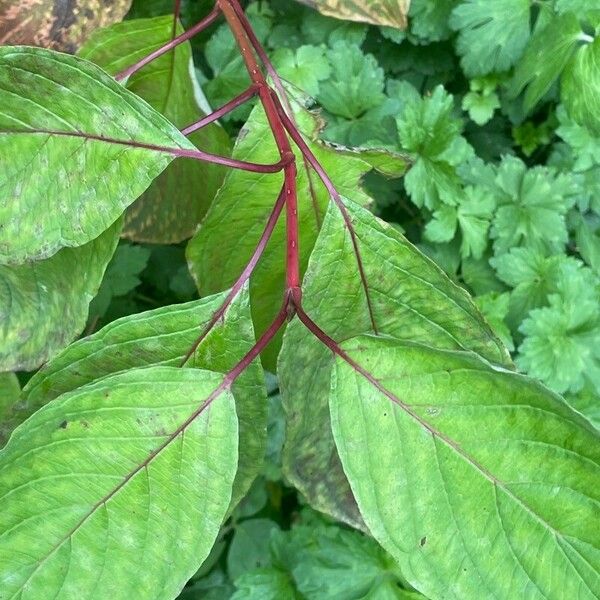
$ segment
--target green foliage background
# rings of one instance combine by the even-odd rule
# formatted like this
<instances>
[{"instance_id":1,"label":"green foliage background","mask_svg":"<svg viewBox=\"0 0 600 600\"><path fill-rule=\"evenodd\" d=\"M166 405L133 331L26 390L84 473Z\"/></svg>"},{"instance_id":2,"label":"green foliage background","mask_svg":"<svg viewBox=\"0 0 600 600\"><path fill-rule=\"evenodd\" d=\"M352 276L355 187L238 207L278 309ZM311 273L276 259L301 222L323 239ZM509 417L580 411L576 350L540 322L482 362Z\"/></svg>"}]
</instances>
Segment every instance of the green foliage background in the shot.
<instances>
[{"instance_id":1,"label":"green foliage background","mask_svg":"<svg viewBox=\"0 0 600 600\"><path fill-rule=\"evenodd\" d=\"M592 57L600 57L600 1L561 0L533 3L528 0L412 0L407 32L330 19L286 0L251 2L248 9L253 25L283 79L311 97L324 122L321 139L348 146L369 146L409 152L413 165L404 179L392 179L370 172L364 183L375 202L371 210L401 230L474 296L479 307L511 352L519 369L540 380L566 398L596 424L600 423L600 78ZM276 391L270 397L270 462L264 474L226 528L212 558L181 597L186 598L366 598L411 598L419 595L406 590L387 557L360 534L317 516L281 481L278 460L284 422ZM247 78L228 29L223 25L193 44L200 82L210 103L215 107L245 89ZM169 12L169 3L134 3L132 14L138 17ZM182 269L166 288L181 300L193 292ZM141 273L144 286L151 286L165 247L155 247L149 257L154 266ZM250 107L239 108L225 122L233 136L249 115ZM190 23L199 16L197 3L184 2L182 18ZM110 311L141 293L138 288L116 300ZM590 88L586 98L577 90Z\"/></svg>"},{"instance_id":2,"label":"green foliage background","mask_svg":"<svg viewBox=\"0 0 600 600\"><path fill-rule=\"evenodd\" d=\"M518 368L559 393L596 425L600 424L600 140L600 0L412 0L407 32L335 20L288 0L264 0L247 6L253 26L286 84L304 94L323 119L321 139L345 146L383 148L408 153L412 165L404 179L391 179L371 171L363 184L374 199L373 212L395 226L473 295L480 309L510 351ZM281 471L284 418L275 377L270 377L267 465L222 530L210 556L180 596L186 600L298 598L315 599L415 599L424 597L409 588L391 558L369 537L317 514L284 482ZM184 244L164 245L138 244L122 241L107 269L99 291L89 308L88 334L118 317L198 297L186 263ZM211 107L219 106L247 87L247 76L228 28L222 24L192 40L197 78ZM171 1L135 0L129 15L130 19L170 13ZM208 2L182 2L182 24L187 27L208 11ZM225 119L224 127L233 140L250 113L251 105L239 108Z\"/></svg>"}]
</instances>

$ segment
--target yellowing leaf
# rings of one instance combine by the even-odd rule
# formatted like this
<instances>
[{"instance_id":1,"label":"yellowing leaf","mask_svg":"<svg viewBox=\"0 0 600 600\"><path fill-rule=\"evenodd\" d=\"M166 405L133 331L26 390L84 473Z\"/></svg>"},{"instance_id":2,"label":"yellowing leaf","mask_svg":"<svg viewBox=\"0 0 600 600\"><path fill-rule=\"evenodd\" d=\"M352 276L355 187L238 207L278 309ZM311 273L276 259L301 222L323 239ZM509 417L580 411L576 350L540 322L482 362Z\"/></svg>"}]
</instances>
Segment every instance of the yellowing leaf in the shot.
<instances>
[{"instance_id":1,"label":"yellowing leaf","mask_svg":"<svg viewBox=\"0 0 600 600\"><path fill-rule=\"evenodd\" d=\"M19 45L40 46L73 53L94 30L121 21L130 7L132 0L78 0L66 2L62 0L6 0L1 3L0 14L0 43L7 45Z\"/></svg>"},{"instance_id":2,"label":"yellowing leaf","mask_svg":"<svg viewBox=\"0 0 600 600\"><path fill-rule=\"evenodd\" d=\"M407 25L407 14L411 0L298 0L326 15L340 19L363 22L384 26L389 26L404 29Z\"/></svg>"}]
</instances>

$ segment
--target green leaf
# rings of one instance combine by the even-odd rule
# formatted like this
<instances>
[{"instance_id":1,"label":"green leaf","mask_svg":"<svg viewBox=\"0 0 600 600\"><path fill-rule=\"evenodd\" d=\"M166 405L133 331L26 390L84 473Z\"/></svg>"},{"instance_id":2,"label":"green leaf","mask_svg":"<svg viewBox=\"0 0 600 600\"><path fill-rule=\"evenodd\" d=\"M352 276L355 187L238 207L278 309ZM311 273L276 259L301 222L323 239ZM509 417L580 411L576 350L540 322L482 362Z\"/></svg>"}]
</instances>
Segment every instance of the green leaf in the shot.
<instances>
[{"instance_id":1,"label":"green leaf","mask_svg":"<svg viewBox=\"0 0 600 600\"><path fill-rule=\"evenodd\" d=\"M430 97L421 98L417 95L406 95L404 108L397 119L398 133L402 148L410 153L415 161L405 178L406 188L413 202L420 207L425 206L431 210L437 209L441 203L456 204L461 193L460 182L455 167L472 155L472 150L461 134L462 122L453 115L454 109L453 97L445 91L442 86L437 86Z\"/></svg>"},{"instance_id":2,"label":"green leaf","mask_svg":"<svg viewBox=\"0 0 600 600\"><path fill-rule=\"evenodd\" d=\"M452 239L458 226L461 232L461 256L465 258L471 256L477 259L482 257L488 243L488 231L495 207L495 201L492 195L485 191L468 185L464 190L457 207L445 205L435 212L433 220L428 223L425 229L425 236L432 242L447 242Z\"/></svg>"},{"instance_id":3,"label":"green leaf","mask_svg":"<svg viewBox=\"0 0 600 600\"><path fill-rule=\"evenodd\" d=\"M510 94L514 99L527 87L523 102L524 112L529 113L548 91L563 71L574 51L581 32L581 27L577 18L574 13L569 12L555 18L545 27L535 32L528 44L523 55L516 68L510 86Z\"/></svg>"},{"instance_id":4,"label":"green leaf","mask_svg":"<svg viewBox=\"0 0 600 600\"><path fill-rule=\"evenodd\" d=\"M269 547L271 532L279 530L279 526L272 520L261 518L246 520L236 526L227 557L227 568L230 579L234 581L244 574L257 568L271 567L271 559Z\"/></svg>"},{"instance_id":5,"label":"green leaf","mask_svg":"<svg viewBox=\"0 0 600 600\"><path fill-rule=\"evenodd\" d=\"M278 569L270 567L271 568L264 568L245 573L235 582L237 590L231 597L230 600L280 600L285 598L285 600L296 600L298 597L288 575Z\"/></svg>"},{"instance_id":6,"label":"green leaf","mask_svg":"<svg viewBox=\"0 0 600 600\"><path fill-rule=\"evenodd\" d=\"M474 350L493 362L509 366L510 358L464 290L453 284L435 264L425 257L392 227L349 201L347 206L356 234L369 291L374 322L379 333L417 341L441 348ZM297 319L288 326L279 360L278 371L287 419L286 442L284 449L284 474L307 498L314 507L356 526L362 523L339 463L329 425L328 398L332 354ZM329 210L310 261L303 285L304 309L327 334L338 340L373 331L369 310L350 236L336 206Z\"/></svg>"},{"instance_id":7,"label":"green leaf","mask_svg":"<svg viewBox=\"0 0 600 600\"><path fill-rule=\"evenodd\" d=\"M474 298L476 304L492 328L507 348L511 353L515 349L510 330L505 322L509 310L510 294L506 292L502 293L495 292L491 292Z\"/></svg>"},{"instance_id":8,"label":"green leaf","mask_svg":"<svg viewBox=\"0 0 600 600\"><path fill-rule=\"evenodd\" d=\"M190 270L197 282L201 296L230 287L241 273L257 244L282 185L282 175L249 173L237 170L229 172L215 200L197 233L187 246L187 254ZM281 306L285 277L285 225L282 219L275 228L269 245L251 279L252 312L257 332L262 332L270 323ZM371 201L359 185L363 175L371 170L371 164L361 159L360 152L352 152L345 156L338 149L312 140L316 137L318 122L313 114L296 105L296 117L302 131L307 132L307 142L341 193L362 204L367 204ZM310 180L316 197L311 196L310 184L300 155L297 151L298 179L298 210L300 234L299 244L301 268L305 269L329 200L329 195L313 172ZM262 108L257 106L243 129L234 149L234 158L269 163L280 159ZM265 367L274 371L280 336L261 354Z\"/></svg>"},{"instance_id":9,"label":"green leaf","mask_svg":"<svg viewBox=\"0 0 600 600\"><path fill-rule=\"evenodd\" d=\"M341 345L355 366L338 356L332 375L330 403L332 426L340 456L362 514L373 536L397 561L409 582L431 599L514 598L525 595L532 598L573 598L593 600L600 592L600 582L597 575L600 564L600 523L597 518L600 434L560 398L529 379L493 367L472 355L371 336L360 336ZM358 368L368 371L370 381Z\"/></svg>"},{"instance_id":10,"label":"green leaf","mask_svg":"<svg viewBox=\"0 0 600 600\"><path fill-rule=\"evenodd\" d=\"M546 304L549 294L556 290L556 282L558 278L562 262L567 257L547 257L539 251L531 248L513 248L509 252L489 260L497 273L498 278L513 288L510 298L510 311L507 321L515 330L532 309L537 308Z\"/></svg>"},{"instance_id":11,"label":"green leaf","mask_svg":"<svg viewBox=\"0 0 600 600\"><path fill-rule=\"evenodd\" d=\"M145 192L127 211L124 235L132 240L159 243L171 243L180 241L191 236L207 210L225 174L224 167L188 158L182 158L172 163L156 178ZM126 87L142 98L179 128L183 128L202 117L209 107L195 78L190 42L185 42L172 51L156 59L128 78ZM79 52L79 56L96 63L113 76L171 40L173 33L173 18L171 14L150 19L129 20L105 29L97 30ZM213 154L228 155L230 151L229 136L218 124L211 124L188 136L189 140L199 149ZM182 27L178 24L176 34L182 33Z\"/></svg>"},{"instance_id":12,"label":"green leaf","mask_svg":"<svg viewBox=\"0 0 600 600\"><path fill-rule=\"evenodd\" d=\"M406 600L424 598L418 594L413 595L402 586L404 582L396 562L370 537L338 525L329 524L307 508L300 513L300 518L289 531L278 532L272 535L273 562L289 573L302 597L308 600L354 600L373 599Z\"/></svg>"},{"instance_id":13,"label":"green leaf","mask_svg":"<svg viewBox=\"0 0 600 600\"><path fill-rule=\"evenodd\" d=\"M23 401L16 406L10 417L0 428L0 442L4 441L12 429L40 407L60 395L78 388L105 376L124 370L157 365L179 366L187 353L221 305L227 294L223 293L189 303L164 307L123 318L109 324L96 333L71 345L30 379L23 391ZM232 501L232 506L236 504L247 491L262 466L265 451L267 411L263 375L258 361L254 361L237 379L232 386L239 423L240 446L244 452L240 455ZM228 308L223 318L203 340L188 365L222 373L229 371L253 346L254 340L247 289L245 287Z\"/></svg>"},{"instance_id":14,"label":"green leaf","mask_svg":"<svg viewBox=\"0 0 600 600\"><path fill-rule=\"evenodd\" d=\"M181 150L195 149L170 122L96 66L79 58L42 49L26 47L1 47L0 52L0 158L4 174L0 187L0 263L19 263L26 260L47 258L63 247L79 246L92 240L109 227Z\"/></svg>"},{"instance_id":15,"label":"green leaf","mask_svg":"<svg viewBox=\"0 0 600 600\"><path fill-rule=\"evenodd\" d=\"M83 329L86 323L89 303L99 289L105 269L115 251L122 222L121 219L97 238L78 248L64 248L49 258L20 265L0 265L0 370L33 370L71 342Z\"/></svg>"},{"instance_id":16,"label":"green leaf","mask_svg":"<svg viewBox=\"0 0 600 600\"><path fill-rule=\"evenodd\" d=\"M386 99L383 92L384 84L384 72L378 65L374 56L370 54L364 54L358 46L344 41L340 41L335 43L327 53L332 69L330 77L320 84L320 91L316 99L326 110L334 114L350 119L358 118L364 112L381 104Z\"/></svg>"},{"instance_id":17,"label":"green leaf","mask_svg":"<svg viewBox=\"0 0 600 600\"><path fill-rule=\"evenodd\" d=\"M135 246L121 243L117 248L108 266L97 294L90 304L90 316L98 317L104 316L113 297L123 296L138 286L141 282L138 276L145 268L151 253L150 249L140 246Z\"/></svg>"},{"instance_id":18,"label":"green leaf","mask_svg":"<svg viewBox=\"0 0 600 600\"><path fill-rule=\"evenodd\" d=\"M498 207L494 217L491 235L494 240L494 249L497 254L507 252L510 248L520 245L558 251L562 251L568 239L565 217L567 210L572 206L575 183L569 173L558 173L551 167L538 166L528 169L522 161L515 157L505 156L496 171L495 179L486 181L486 186L496 199Z\"/></svg>"},{"instance_id":19,"label":"green leaf","mask_svg":"<svg viewBox=\"0 0 600 600\"><path fill-rule=\"evenodd\" d=\"M569 117L564 107L561 104L557 109L556 114L560 124L556 132L570 147L573 151L575 159L573 166L574 171L586 171L596 165L600 165L600 138L585 126L579 124Z\"/></svg>"},{"instance_id":20,"label":"green leaf","mask_svg":"<svg viewBox=\"0 0 600 600\"><path fill-rule=\"evenodd\" d=\"M4 373L0 373L0 423L3 422L6 416L10 411L13 406L18 400L20 395L21 389L16 373L6 372Z\"/></svg>"},{"instance_id":21,"label":"green leaf","mask_svg":"<svg viewBox=\"0 0 600 600\"><path fill-rule=\"evenodd\" d=\"M409 15L410 33L427 42L440 41L448 39L452 35L452 31L449 26L449 20L452 9L456 6L458 0L412 0L410 4Z\"/></svg>"},{"instance_id":22,"label":"green leaf","mask_svg":"<svg viewBox=\"0 0 600 600\"><path fill-rule=\"evenodd\" d=\"M462 108L469 113L470 118L478 125L482 126L488 122L493 116L496 109L500 107L500 100L495 92L485 94L474 91L470 91L463 97L462 104Z\"/></svg>"},{"instance_id":23,"label":"green leaf","mask_svg":"<svg viewBox=\"0 0 600 600\"><path fill-rule=\"evenodd\" d=\"M532 310L519 329L526 337L519 349L517 364L529 374L541 380L557 393L569 392L574 393L580 392L588 380L600 397L600 306L598 302L600 295L600 280L578 260L564 258L556 285L556 292L548 297L549 306Z\"/></svg>"},{"instance_id":24,"label":"green leaf","mask_svg":"<svg viewBox=\"0 0 600 600\"><path fill-rule=\"evenodd\" d=\"M324 44L330 46L341 40L360 46L364 41L368 30L368 26L362 23L348 21L344 21L331 17L327 17L317 12L311 11L307 11L301 17L301 31L302 39L309 43L317 45ZM287 18L290 9L286 4L284 11Z\"/></svg>"},{"instance_id":25,"label":"green leaf","mask_svg":"<svg viewBox=\"0 0 600 600\"><path fill-rule=\"evenodd\" d=\"M223 375L201 370L154 366L113 375L56 398L17 429L0 455L0 537L0 586L6 597L127 599L134 597L174 598L208 555L228 508L237 464L237 422L232 394L224 388L208 406L205 400L223 383ZM138 559L140 568L132 568L132 560ZM178 557L174 560L164 560L166 555Z\"/></svg>"},{"instance_id":26,"label":"green leaf","mask_svg":"<svg viewBox=\"0 0 600 600\"><path fill-rule=\"evenodd\" d=\"M600 70L597 66L600 62L600 37L596 37L591 43L586 43L576 54L565 70L562 80L561 99L570 117L581 125L585 125L596 135L600 135L600 109L597 102L600 92Z\"/></svg>"},{"instance_id":27,"label":"green leaf","mask_svg":"<svg viewBox=\"0 0 600 600\"><path fill-rule=\"evenodd\" d=\"M297 86L304 92L315 97L319 92L321 81L328 78L331 72L331 68L323 47L308 45L304 45L295 50L284 48L280 48L273 53L272 58L273 63L279 74L283 79Z\"/></svg>"},{"instance_id":28,"label":"green leaf","mask_svg":"<svg viewBox=\"0 0 600 600\"><path fill-rule=\"evenodd\" d=\"M600 395L597 391L593 389L592 385L588 382L577 394L568 394L564 396L568 403L589 419L596 428L600 430Z\"/></svg>"},{"instance_id":29,"label":"green leaf","mask_svg":"<svg viewBox=\"0 0 600 600\"><path fill-rule=\"evenodd\" d=\"M453 10L450 20L451 27L459 32L456 47L461 59L461 64L466 74L470 77L505 71L512 67L521 56L530 35L530 0L496 0L492 2L485 0L464 0Z\"/></svg>"},{"instance_id":30,"label":"green leaf","mask_svg":"<svg viewBox=\"0 0 600 600\"><path fill-rule=\"evenodd\" d=\"M587 264L600 276L600 235L587 220L582 219L576 230L576 239L578 251Z\"/></svg>"}]
</instances>

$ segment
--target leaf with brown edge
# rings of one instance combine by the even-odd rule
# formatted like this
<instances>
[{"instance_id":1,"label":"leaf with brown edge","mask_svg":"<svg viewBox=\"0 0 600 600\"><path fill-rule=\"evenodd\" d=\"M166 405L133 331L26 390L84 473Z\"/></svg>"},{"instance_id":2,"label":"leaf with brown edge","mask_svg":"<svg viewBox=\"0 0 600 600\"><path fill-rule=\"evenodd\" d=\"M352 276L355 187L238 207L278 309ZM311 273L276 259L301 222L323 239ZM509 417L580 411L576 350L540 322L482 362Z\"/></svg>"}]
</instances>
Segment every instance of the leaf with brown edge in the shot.
<instances>
[{"instance_id":1,"label":"leaf with brown edge","mask_svg":"<svg viewBox=\"0 0 600 600\"><path fill-rule=\"evenodd\" d=\"M510 357L464 289L453 284L439 267L423 255L396 230L353 202L345 202L355 233L369 295L365 294L350 234L337 207L330 206L310 260L303 284L303 307L327 334L339 341L364 333L372 333L420 342L433 347L472 351L492 362L510 368ZM283 468L286 478L305 495L312 506L354 526L364 527L349 486L340 464L331 432L328 403L330 370L332 365L332 353L296 319L287 327L278 364L278 372L286 418L286 441L283 454Z\"/></svg>"},{"instance_id":2,"label":"leaf with brown edge","mask_svg":"<svg viewBox=\"0 0 600 600\"><path fill-rule=\"evenodd\" d=\"M1 3L0 14L0 45L18 45L39 46L72 53L81 45L94 30L122 20L131 6L132 0L6 0Z\"/></svg>"},{"instance_id":3,"label":"leaf with brown edge","mask_svg":"<svg viewBox=\"0 0 600 600\"><path fill-rule=\"evenodd\" d=\"M301 2L316 9L324 15L346 20L370 23L375 25L395 27L401 29L405 29L407 25L407 16L411 0L298 0Z\"/></svg>"},{"instance_id":4,"label":"leaf with brown edge","mask_svg":"<svg viewBox=\"0 0 600 600\"><path fill-rule=\"evenodd\" d=\"M179 242L192 236L211 203L227 172L224 167L187 158L182 158L173 162L154 180L150 186L126 211L123 236L135 241L166 244ZM209 107L197 82L193 68L192 49L188 41L159 57L129 77L126 83L128 89L145 100L172 123L181 129L203 117ZM78 56L95 63L113 76L171 40L174 31L172 14L154 18L128 20L95 32L79 51ZM218 155L229 156L231 149L229 135L218 123L212 123L191 134L188 138L198 149ZM183 31L179 22L175 30L176 36Z\"/></svg>"}]
</instances>

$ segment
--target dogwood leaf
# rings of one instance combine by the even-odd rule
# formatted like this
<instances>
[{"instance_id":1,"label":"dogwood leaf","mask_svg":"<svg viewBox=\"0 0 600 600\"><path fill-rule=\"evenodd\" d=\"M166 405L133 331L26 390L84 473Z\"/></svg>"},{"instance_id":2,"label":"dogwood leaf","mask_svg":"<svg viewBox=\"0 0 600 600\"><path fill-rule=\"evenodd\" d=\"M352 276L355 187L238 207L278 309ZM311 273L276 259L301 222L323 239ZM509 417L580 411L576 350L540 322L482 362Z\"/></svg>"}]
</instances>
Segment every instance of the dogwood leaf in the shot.
<instances>
[{"instance_id":1,"label":"dogwood leaf","mask_svg":"<svg viewBox=\"0 0 600 600\"><path fill-rule=\"evenodd\" d=\"M116 374L58 397L17 429L0 455L0 587L6 596L99 598L116 600L137 597L174 598L208 555L227 511L237 464L237 422L233 397L222 385L223 376L209 371L168 367L149 367ZM144 567L131 570L131 555L137 556ZM165 553L177 555L177 560L164 561Z\"/></svg>"},{"instance_id":2,"label":"dogwood leaf","mask_svg":"<svg viewBox=\"0 0 600 600\"><path fill-rule=\"evenodd\" d=\"M124 88L98 67L82 59L44 49L27 47L1 47L0 52L0 160L4 168L0 188L0 263L16 263L50 257L62 247L80 246L92 240L109 227L171 161L179 150L196 150L173 125L141 99Z\"/></svg>"},{"instance_id":3,"label":"dogwood leaf","mask_svg":"<svg viewBox=\"0 0 600 600\"><path fill-rule=\"evenodd\" d=\"M472 350L496 363L510 366L508 355L464 290L452 283L437 266L423 255L393 228L350 201L347 206L356 234L369 294L370 308L361 279L351 237L337 208L330 207L304 279L304 309L328 335L340 340L376 329L378 333L419 341L435 347ZM362 522L339 462L330 429L328 408L329 372L332 362L332 353L295 319L288 327L279 359L278 372L287 419L283 462L284 474L308 499L313 507L360 527Z\"/></svg>"},{"instance_id":4,"label":"dogwood leaf","mask_svg":"<svg viewBox=\"0 0 600 600\"><path fill-rule=\"evenodd\" d=\"M382 337L360 336L342 344L346 357L337 356L332 374L330 402L332 428L340 457L363 516L372 535L398 562L406 579L431 600L491 597L519 597L525 589L532 598L570 597L591 600L600 593L600 582L597 575L600 564L600 524L597 519L600 433L556 395L530 379L495 368L471 354L439 349Z\"/></svg>"},{"instance_id":5,"label":"dogwood leaf","mask_svg":"<svg viewBox=\"0 0 600 600\"><path fill-rule=\"evenodd\" d=\"M72 344L31 378L23 390L22 401L15 405L0 427L0 443L4 441L13 428L38 409L58 396L76 389L103 377L123 370L152 366L179 366L187 353L224 301L226 294L222 293L195 301L136 314L112 322L96 333ZM240 456L231 504L236 504L247 491L262 465L266 444L266 429L267 411L263 375L258 361L254 361L236 380L232 387L239 423L240 448L244 449ZM222 373L229 371L252 347L254 340L247 287L241 292L228 307L223 317L203 340L186 365Z\"/></svg>"},{"instance_id":6,"label":"dogwood leaf","mask_svg":"<svg viewBox=\"0 0 600 600\"><path fill-rule=\"evenodd\" d=\"M63 249L47 259L18 265L0 265L0 370L31 370L36 368L70 343L85 327L90 302L99 289L106 268L115 250L122 224L121 219L97 238L80 247Z\"/></svg>"},{"instance_id":7,"label":"dogwood leaf","mask_svg":"<svg viewBox=\"0 0 600 600\"><path fill-rule=\"evenodd\" d=\"M127 210L123 234L132 240L156 243L175 243L191 236L207 210L225 174L224 167L188 158L181 158L171 164L155 179L147 190ZM188 41L150 63L128 78L126 87L146 101L178 128L183 128L200 119L209 107L195 78L191 46ZM96 63L113 76L168 42L173 37L173 16L166 15L154 18L129 20L95 32L78 53L81 57ZM223 128L216 124L210 124L187 137L197 148L213 154L228 155L230 151L229 138ZM182 33L182 28L178 23L174 35Z\"/></svg>"}]
</instances>

